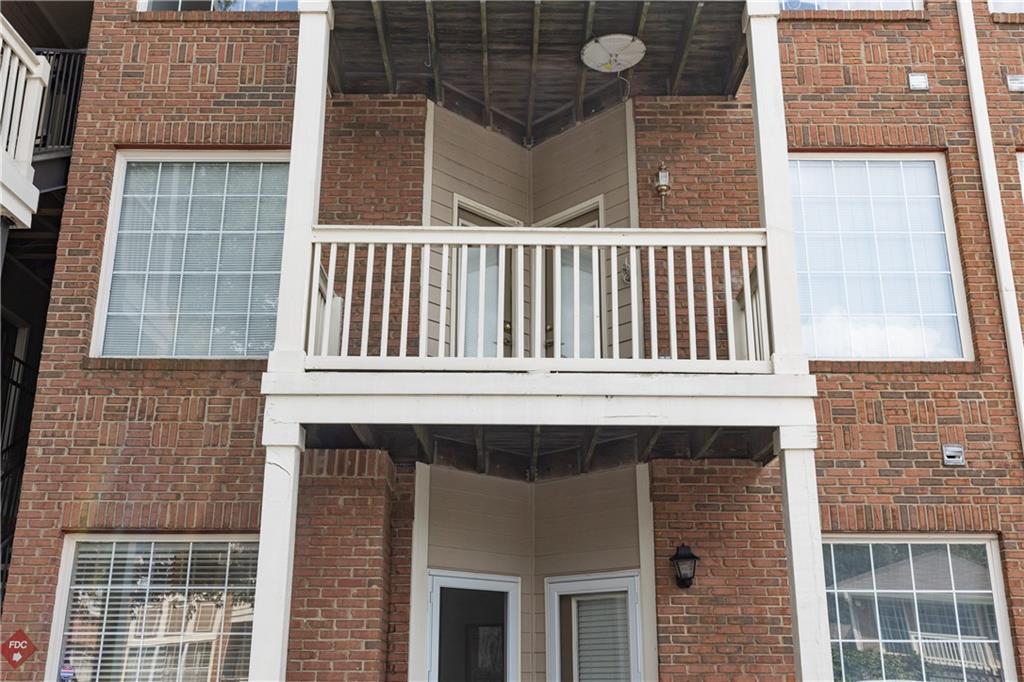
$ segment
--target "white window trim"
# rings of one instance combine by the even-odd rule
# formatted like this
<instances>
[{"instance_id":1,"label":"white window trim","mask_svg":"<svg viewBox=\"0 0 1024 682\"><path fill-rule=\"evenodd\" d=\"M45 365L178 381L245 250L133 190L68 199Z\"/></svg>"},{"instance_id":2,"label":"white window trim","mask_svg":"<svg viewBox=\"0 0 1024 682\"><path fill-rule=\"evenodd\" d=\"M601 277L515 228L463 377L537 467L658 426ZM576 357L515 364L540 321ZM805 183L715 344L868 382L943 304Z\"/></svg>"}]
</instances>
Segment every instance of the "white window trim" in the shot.
<instances>
[{"instance_id":1,"label":"white window trim","mask_svg":"<svg viewBox=\"0 0 1024 682\"><path fill-rule=\"evenodd\" d=\"M988 0L988 8L990 14L1000 13L1004 13L1016 14L1021 12L1021 10L1012 10L1007 13L1007 10L999 9L995 6L994 0Z\"/></svg>"},{"instance_id":2,"label":"white window trim","mask_svg":"<svg viewBox=\"0 0 1024 682\"><path fill-rule=\"evenodd\" d=\"M501 225L506 225L514 227L520 227L524 225L523 221L517 219L509 215L454 192L452 204L452 217L451 222L452 226L459 226L459 214L461 207Z\"/></svg>"},{"instance_id":3,"label":"white window trim","mask_svg":"<svg viewBox=\"0 0 1024 682\"><path fill-rule=\"evenodd\" d=\"M631 659L631 682L640 682L644 676L642 637L639 591L639 570L552 577L545 578L546 678L550 682L561 682L560 619L559 599L564 595L580 595L613 592L627 592L629 623L629 647Z\"/></svg>"},{"instance_id":4,"label":"white window trim","mask_svg":"<svg viewBox=\"0 0 1024 682\"><path fill-rule=\"evenodd\" d=\"M521 579L517 576L509 576L441 570L429 570L428 574L430 586L429 595L430 652L428 678L428 682L438 682L439 655L440 613L441 588L448 588L501 592L507 595L507 607L505 628L506 646L506 679L512 682L519 680L521 648L520 641L520 603Z\"/></svg>"},{"instance_id":5,"label":"white window trim","mask_svg":"<svg viewBox=\"0 0 1024 682\"><path fill-rule=\"evenodd\" d=\"M1014 645L1009 618L1008 604L1005 591L1005 586L1000 558L998 538L992 534L972 534L962 533L940 534L926 534L904 533L900 534L880 533L859 533L855 534L822 534L822 544L906 543L911 544L975 544L985 546L996 616L998 637L1004 682L1018 682L1014 653Z\"/></svg>"},{"instance_id":6,"label":"white window trim","mask_svg":"<svg viewBox=\"0 0 1024 682\"><path fill-rule=\"evenodd\" d=\"M118 230L127 164L131 162L222 162L277 163L290 161L289 150L252 151L208 150L148 150L119 150L116 156L109 198L108 219L104 237L101 267L89 354L93 358L177 359L244 360L254 358L250 355L218 356L140 356L104 355L102 351Z\"/></svg>"},{"instance_id":7,"label":"white window trim","mask_svg":"<svg viewBox=\"0 0 1024 682\"><path fill-rule=\"evenodd\" d=\"M89 542L189 542L193 543L206 542L259 542L259 534L205 534L125 533L75 533L65 535L62 549L46 660L45 679L50 680L58 679L60 670L63 641L75 553L78 543Z\"/></svg>"},{"instance_id":8,"label":"white window trim","mask_svg":"<svg viewBox=\"0 0 1024 682\"><path fill-rule=\"evenodd\" d=\"M604 194L600 194L557 213L543 220L537 221L536 227L557 227L568 221L595 210L595 208L598 212L598 222L597 227L606 227L605 213Z\"/></svg>"},{"instance_id":9,"label":"white window trim","mask_svg":"<svg viewBox=\"0 0 1024 682\"><path fill-rule=\"evenodd\" d=\"M811 361L902 362L910 363L921 362L934 362L941 363L973 361L975 357L968 310L964 277L952 199L952 194L945 155L940 152L848 152L837 150L833 152L792 152L789 156L791 160L864 161L917 161L928 160L935 163L949 260L962 353L962 357L944 358L902 357L835 357L829 356L813 357Z\"/></svg>"}]
</instances>

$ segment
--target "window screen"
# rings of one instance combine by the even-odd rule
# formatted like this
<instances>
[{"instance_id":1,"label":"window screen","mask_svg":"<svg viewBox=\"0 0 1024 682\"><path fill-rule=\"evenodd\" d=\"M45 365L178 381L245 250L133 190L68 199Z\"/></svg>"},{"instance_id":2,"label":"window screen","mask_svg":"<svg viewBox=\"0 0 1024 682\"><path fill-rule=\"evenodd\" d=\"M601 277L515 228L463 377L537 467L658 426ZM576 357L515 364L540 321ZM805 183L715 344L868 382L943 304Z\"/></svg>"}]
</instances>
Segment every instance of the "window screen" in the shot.
<instances>
[{"instance_id":1,"label":"window screen","mask_svg":"<svg viewBox=\"0 0 1024 682\"><path fill-rule=\"evenodd\" d=\"M986 543L898 543L838 542L824 544L825 575L834 676L835 680L926 680L993 682L1003 679L995 600Z\"/></svg>"},{"instance_id":2,"label":"window screen","mask_svg":"<svg viewBox=\"0 0 1024 682\"><path fill-rule=\"evenodd\" d=\"M936 163L932 160L833 160L795 159L791 164L800 302L805 349L812 358L891 358L948 359L964 357L958 314L956 288L947 233L954 228L945 221Z\"/></svg>"},{"instance_id":3,"label":"window screen","mask_svg":"<svg viewBox=\"0 0 1024 682\"><path fill-rule=\"evenodd\" d=\"M181 356L188 357L265 356L273 346L283 236L288 165L284 163L192 162L128 162L118 222L102 350L106 356Z\"/></svg>"},{"instance_id":4,"label":"window screen","mask_svg":"<svg viewBox=\"0 0 1024 682\"><path fill-rule=\"evenodd\" d=\"M76 543L61 650L61 665L72 666L77 682L149 680L185 682L234 681L247 677L253 612L257 550L256 542L81 542Z\"/></svg>"}]
</instances>

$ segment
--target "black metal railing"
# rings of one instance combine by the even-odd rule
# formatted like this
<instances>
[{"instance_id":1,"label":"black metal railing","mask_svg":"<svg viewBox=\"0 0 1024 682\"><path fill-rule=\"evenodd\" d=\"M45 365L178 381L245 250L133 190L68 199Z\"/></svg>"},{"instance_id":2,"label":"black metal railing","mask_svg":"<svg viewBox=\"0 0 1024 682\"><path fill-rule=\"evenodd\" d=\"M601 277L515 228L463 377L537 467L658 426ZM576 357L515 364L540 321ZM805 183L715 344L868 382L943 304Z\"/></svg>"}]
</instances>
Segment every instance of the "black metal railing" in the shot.
<instances>
[{"instance_id":1,"label":"black metal railing","mask_svg":"<svg viewBox=\"0 0 1024 682\"><path fill-rule=\"evenodd\" d=\"M6 584L16 523L31 417L31 413L36 377L36 369L12 354L4 354L2 358L2 385L0 389L2 400L2 454L0 458L0 496L2 500L2 520L0 550L0 605L6 590Z\"/></svg>"},{"instance_id":2,"label":"black metal railing","mask_svg":"<svg viewBox=\"0 0 1024 682\"><path fill-rule=\"evenodd\" d=\"M37 54L47 59L50 64L50 74L40 110L39 124L35 146L35 153L69 150L73 142L85 60L85 50L59 49L36 49Z\"/></svg>"}]
</instances>

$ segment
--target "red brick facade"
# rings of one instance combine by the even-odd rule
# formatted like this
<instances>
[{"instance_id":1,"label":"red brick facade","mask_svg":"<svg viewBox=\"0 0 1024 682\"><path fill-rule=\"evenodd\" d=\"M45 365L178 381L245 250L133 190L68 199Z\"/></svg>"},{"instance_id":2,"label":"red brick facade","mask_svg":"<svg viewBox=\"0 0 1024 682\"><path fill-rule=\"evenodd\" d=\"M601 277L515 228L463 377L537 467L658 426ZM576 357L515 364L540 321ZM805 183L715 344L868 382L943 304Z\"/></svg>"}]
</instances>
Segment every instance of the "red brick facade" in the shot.
<instances>
[{"instance_id":1,"label":"red brick facade","mask_svg":"<svg viewBox=\"0 0 1024 682\"><path fill-rule=\"evenodd\" d=\"M779 27L791 151L941 151L948 164L976 361L948 363L812 362L819 389L817 404L820 446L817 452L823 532L961 532L998 534L1019 670L1024 667L1024 465L1015 410L956 12L953 2L930 2L924 11L893 16L882 13L796 13L784 15ZM705 548L701 583L683 593L675 587L669 567L658 564L659 649L663 676L700 674L701 679L769 678L791 667L778 465L764 467L655 462L652 469L657 557L668 556L681 540ZM638 176L651 177L664 160L682 191L671 194L664 212L655 193L640 182L641 224L756 226L758 206L749 100L744 93L735 102L636 99ZM1024 148L1024 99L1008 92L1004 75L1024 71L1024 38L1020 23L994 23L981 2L975 2L1006 218L1016 263L1024 262L1024 212L1015 152ZM942 467L939 446L949 442L967 445L967 469ZM911 93L905 84L908 70L928 72L933 85L929 93ZM1015 270L1019 288L1024 268Z\"/></svg>"},{"instance_id":2,"label":"red brick facade","mask_svg":"<svg viewBox=\"0 0 1024 682\"><path fill-rule=\"evenodd\" d=\"M100 0L96 5L50 310L3 629L24 628L41 650L8 680L42 680L64 532L109 530L258 532L263 463L260 441L262 362L88 359L116 150L127 147L279 149L289 146L297 32L294 14L273 14L135 13L133 0ZM976 361L949 363L811 363L818 378L819 470L823 531L981 532L998 534L1019 671L1024 667L1024 455L1021 451L954 0L929 0L925 12L792 14L780 23L790 145L793 150L940 151L948 164ZM785 679L793 666L778 465L657 460L652 463L660 665L664 679ZM405 680L407 675L413 471L396 468L380 450L308 453L301 488L288 674L295 680ZM736 100L640 98L634 102L642 226L755 226L758 213L750 103L745 91ZM324 223L418 224L421 216L425 106L423 98L350 96L329 99L320 216ZM1024 25L1005 16L996 24L979 1L977 13L1003 197L1015 264L1024 263L1024 203L1014 153L1024 148L1024 96L1006 91L1005 74L1024 72ZM700 580L688 592L676 589L666 557L684 540L702 556ZM667 162L675 187L664 212L647 179ZM968 468L944 468L938 450L944 441L966 444ZM909 69L930 74L932 91L911 94L905 84ZM1017 287L1024 307L1024 267L1016 268Z\"/></svg>"}]
</instances>

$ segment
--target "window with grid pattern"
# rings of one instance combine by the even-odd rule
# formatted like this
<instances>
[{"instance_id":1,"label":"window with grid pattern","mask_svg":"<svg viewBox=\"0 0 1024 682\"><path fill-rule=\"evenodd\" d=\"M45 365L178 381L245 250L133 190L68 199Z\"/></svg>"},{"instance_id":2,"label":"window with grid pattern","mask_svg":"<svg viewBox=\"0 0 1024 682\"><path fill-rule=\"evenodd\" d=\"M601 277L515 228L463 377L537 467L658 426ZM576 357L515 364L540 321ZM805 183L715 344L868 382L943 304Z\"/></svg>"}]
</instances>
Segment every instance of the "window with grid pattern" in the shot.
<instances>
[{"instance_id":1,"label":"window with grid pattern","mask_svg":"<svg viewBox=\"0 0 1024 682\"><path fill-rule=\"evenodd\" d=\"M959 275L953 277L955 257L950 236L954 227L947 222L937 160L918 157L899 160L842 158L828 159L796 157L791 162L798 277L804 342L809 357L834 359L861 358L963 359L967 342L962 331Z\"/></svg>"},{"instance_id":2,"label":"window with grid pattern","mask_svg":"<svg viewBox=\"0 0 1024 682\"><path fill-rule=\"evenodd\" d=\"M144 10L157 11L297 11L298 0L146 0L143 5Z\"/></svg>"},{"instance_id":3,"label":"window with grid pattern","mask_svg":"<svg viewBox=\"0 0 1024 682\"><path fill-rule=\"evenodd\" d=\"M77 541L75 547L61 646L60 664L73 667L77 682L168 680L179 682L203 682L238 679L238 671L247 670L250 650L258 543L254 542L193 542Z\"/></svg>"},{"instance_id":4,"label":"window with grid pattern","mask_svg":"<svg viewBox=\"0 0 1024 682\"><path fill-rule=\"evenodd\" d=\"M989 7L991 12L996 13L1024 13L1024 0L989 0Z\"/></svg>"},{"instance_id":5,"label":"window with grid pattern","mask_svg":"<svg viewBox=\"0 0 1024 682\"><path fill-rule=\"evenodd\" d=\"M923 5L923 0L782 0L782 9L787 10L913 10L921 9Z\"/></svg>"},{"instance_id":6,"label":"window with grid pattern","mask_svg":"<svg viewBox=\"0 0 1024 682\"><path fill-rule=\"evenodd\" d=\"M996 682L1003 679L1000 638L987 542L874 542L833 541L823 545L826 589L834 675L835 680L926 680Z\"/></svg>"},{"instance_id":7,"label":"window with grid pattern","mask_svg":"<svg viewBox=\"0 0 1024 682\"><path fill-rule=\"evenodd\" d=\"M211 162L128 162L126 168L115 241L102 347L103 356L194 357L265 356L272 348L275 330L288 168L287 163Z\"/></svg>"}]
</instances>

